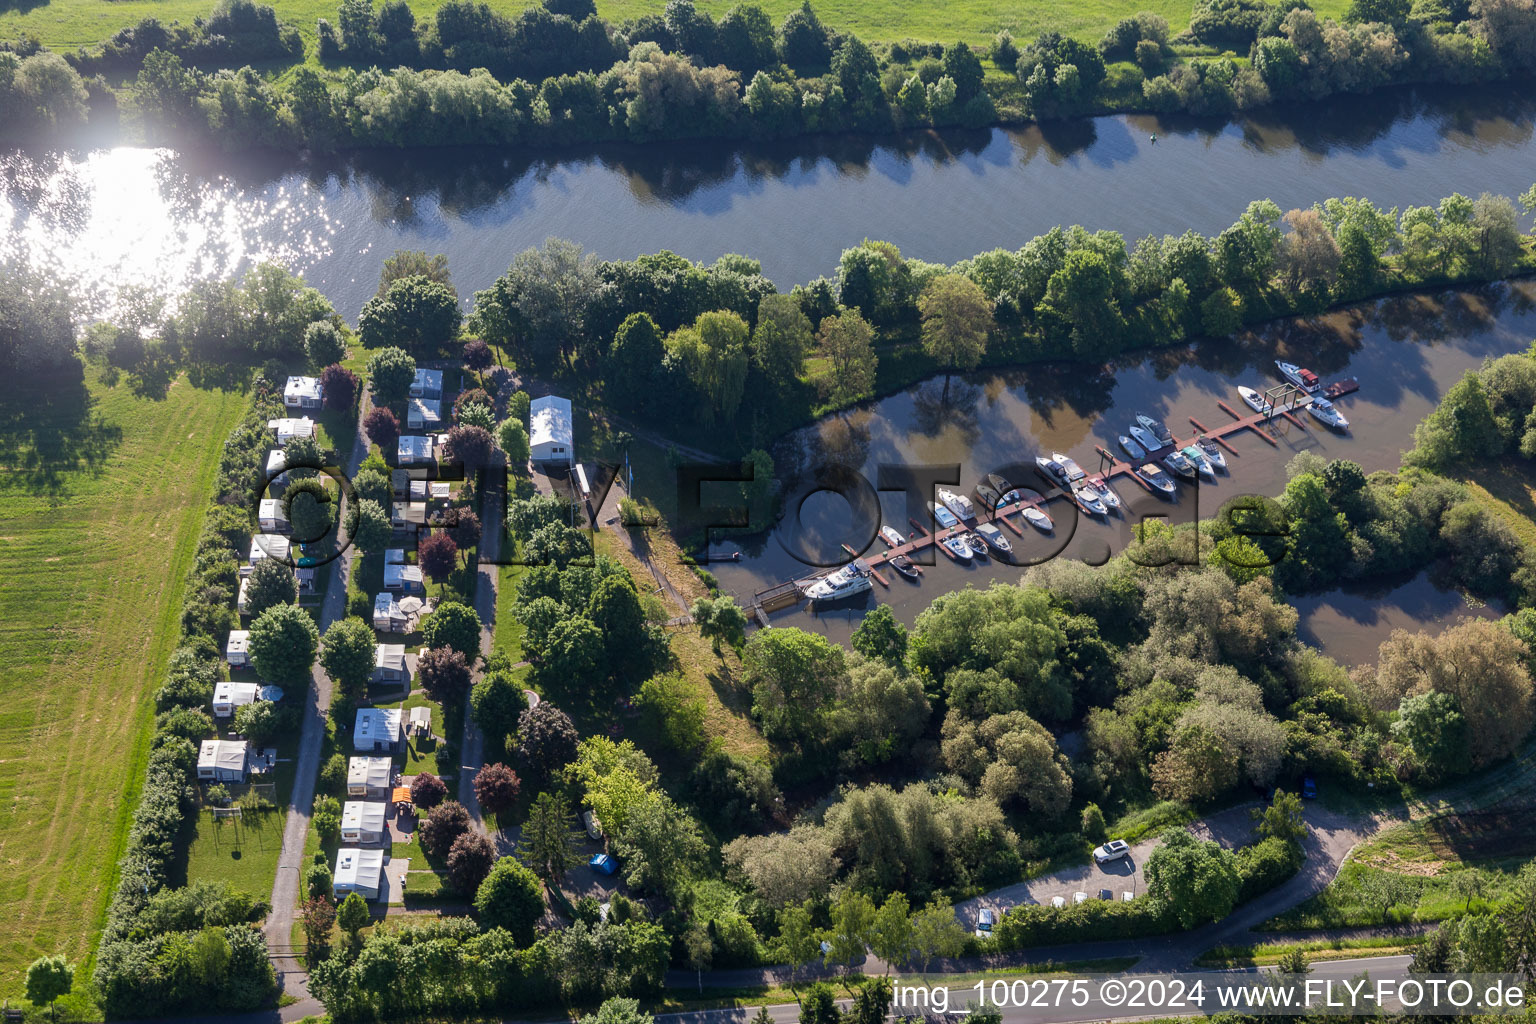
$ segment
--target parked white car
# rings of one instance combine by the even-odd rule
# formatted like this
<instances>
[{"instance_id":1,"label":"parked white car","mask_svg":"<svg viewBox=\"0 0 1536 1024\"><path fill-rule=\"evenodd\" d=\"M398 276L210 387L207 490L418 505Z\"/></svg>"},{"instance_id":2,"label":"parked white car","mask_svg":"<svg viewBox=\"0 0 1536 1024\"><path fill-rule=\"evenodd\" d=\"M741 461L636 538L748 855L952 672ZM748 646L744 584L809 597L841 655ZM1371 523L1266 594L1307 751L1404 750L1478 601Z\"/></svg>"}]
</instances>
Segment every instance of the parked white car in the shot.
<instances>
[{"instance_id":1,"label":"parked white car","mask_svg":"<svg viewBox=\"0 0 1536 1024\"><path fill-rule=\"evenodd\" d=\"M1089 897L1087 892L1082 891L1078 891L1073 894L1073 902L1076 904L1080 904L1086 902Z\"/></svg>"},{"instance_id":2,"label":"parked white car","mask_svg":"<svg viewBox=\"0 0 1536 1024\"><path fill-rule=\"evenodd\" d=\"M1052 898L1051 905L1056 908L1062 908L1067 905L1067 901L1065 897L1059 895Z\"/></svg>"},{"instance_id":3,"label":"parked white car","mask_svg":"<svg viewBox=\"0 0 1536 1024\"><path fill-rule=\"evenodd\" d=\"M1122 840L1112 840L1094 849L1093 854L1094 860L1101 865L1127 856L1130 851L1129 844Z\"/></svg>"},{"instance_id":4,"label":"parked white car","mask_svg":"<svg viewBox=\"0 0 1536 1024\"><path fill-rule=\"evenodd\" d=\"M992 930L996 922L995 912L989 908L984 908L979 911L977 925L975 932L976 938L992 938Z\"/></svg>"}]
</instances>

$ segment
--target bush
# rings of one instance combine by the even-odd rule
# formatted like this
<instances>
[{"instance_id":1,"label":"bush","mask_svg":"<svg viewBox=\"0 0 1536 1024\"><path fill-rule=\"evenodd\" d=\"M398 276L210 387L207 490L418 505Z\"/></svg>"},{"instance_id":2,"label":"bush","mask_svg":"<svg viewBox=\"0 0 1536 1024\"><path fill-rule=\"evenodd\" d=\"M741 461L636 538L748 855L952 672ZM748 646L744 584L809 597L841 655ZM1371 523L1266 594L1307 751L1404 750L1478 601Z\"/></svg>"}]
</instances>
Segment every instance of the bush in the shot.
<instances>
[{"instance_id":1,"label":"bush","mask_svg":"<svg viewBox=\"0 0 1536 1024\"><path fill-rule=\"evenodd\" d=\"M428 773L422 773L414 778L411 785L411 796L413 805L420 810L429 810L438 806L446 797L448 793L447 787L438 776Z\"/></svg>"},{"instance_id":2,"label":"bush","mask_svg":"<svg viewBox=\"0 0 1536 1024\"><path fill-rule=\"evenodd\" d=\"M1011 951L1035 946L1115 939L1128 939L1164 934L1178 929L1177 919L1159 901L1143 896L1129 902L1092 900L1063 907L1022 905L1005 912L994 930L998 951Z\"/></svg>"},{"instance_id":3,"label":"bush","mask_svg":"<svg viewBox=\"0 0 1536 1024\"><path fill-rule=\"evenodd\" d=\"M505 928L519 945L529 945L534 941L535 927L545 909L542 887L537 876L514 857L504 857L497 861L478 889L474 899L475 909L483 928Z\"/></svg>"},{"instance_id":4,"label":"bush","mask_svg":"<svg viewBox=\"0 0 1536 1024\"><path fill-rule=\"evenodd\" d=\"M320 377L326 406L332 410L348 411L352 409L358 393L359 380L356 374L338 364L330 364L322 371Z\"/></svg>"},{"instance_id":5,"label":"bush","mask_svg":"<svg viewBox=\"0 0 1536 1024\"><path fill-rule=\"evenodd\" d=\"M329 320L312 322L305 330L304 337L305 352L311 367L315 368L328 367L341 362L346 356L346 346L341 334Z\"/></svg>"},{"instance_id":6,"label":"bush","mask_svg":"<svg viewBox=\"0 0 1536 1024\"><path fill-rule=\"evenodd\" d=\"M1271 837L1238 850L1236 856L1236 866L1240 883L1238 902L1242 903L1264 894L1295 875L1303 861L1303 853L1299 844L1276 837Z\"/></svg>"},{"instance_id":7,"label":"bush","mask_svg":"<svg viewBox=\"0 0 1536 1024\"><path fill-rule=\"evenodd\" d=\"M320 771L318 784L321 791L327 793L338 796L344 795L347 779L348 763L345 755L338 753L332 755L326 762Z\"/></svg>"}]
</instances>

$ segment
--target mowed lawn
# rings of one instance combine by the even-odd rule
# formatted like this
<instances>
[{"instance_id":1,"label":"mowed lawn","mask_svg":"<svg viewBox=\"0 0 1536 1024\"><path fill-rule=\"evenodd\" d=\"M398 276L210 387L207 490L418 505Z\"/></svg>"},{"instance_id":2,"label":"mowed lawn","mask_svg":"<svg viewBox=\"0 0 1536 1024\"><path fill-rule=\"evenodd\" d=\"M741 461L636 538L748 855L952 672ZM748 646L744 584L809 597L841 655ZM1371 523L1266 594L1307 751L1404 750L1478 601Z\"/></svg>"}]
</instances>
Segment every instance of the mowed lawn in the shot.
<instances>
[{"instance_id":1,"label":"mowed lawn","mask_svg":"<svg viewBox=\"0 0 1536 1024\"><path fill-rule=\"evenodd\" d=\"M1053 30L1095 42L1121 18L1146 9L1164 16L1176 34L1188 27L1192 6L1190 0L1032 0L1011 3L1000 0L952 0L940 4L922 0L813 0L813 7L829 28L855 33L869 42L915 39L944 42L962 40L975 45L988 43L999 29L1007 29L1024 42L1044 31ZM215 0L52 0L39 4L23 0L0 13L0 39L13 39L24 31L37 34L47 46L65 50L94 45L146 17L188 23L212 10ZM314 58L316 20L322 17L336 23L337 0L270 0L282 18L296 25L305 37L310 58ZM664 12L666 0L596 0L600 15L614 22ZM801 0L757 0L778 26ZM696 0L697 6L719 19L736 0ZM431 19L441 0L411 0L418 22ZM1343 0L1322 0L1313 5L1320 15L1341 16L1348 4ZM489 0L491 8L513 16L527 6L522 0Z\"/></svg>"},{"instance_id":2,"label":"mowed lawn","mask_svg":"<svg viewBox=\"0 0 1536 1024\"><path fill-rule=\"evenodd\" d=\"M153 718L152 697L177 638L181 591L212 487L218 451L247 403L242 394L196 390L179 378L162 399L136 397L126 382L108 389L88 374L88 386L13 381L0 398L0 684L0 923L0 993L13 998L21 992L25 965L39 955L60 952L75 960L87 956L100 926L146 757Z\"/></svg>"}]
</instances>

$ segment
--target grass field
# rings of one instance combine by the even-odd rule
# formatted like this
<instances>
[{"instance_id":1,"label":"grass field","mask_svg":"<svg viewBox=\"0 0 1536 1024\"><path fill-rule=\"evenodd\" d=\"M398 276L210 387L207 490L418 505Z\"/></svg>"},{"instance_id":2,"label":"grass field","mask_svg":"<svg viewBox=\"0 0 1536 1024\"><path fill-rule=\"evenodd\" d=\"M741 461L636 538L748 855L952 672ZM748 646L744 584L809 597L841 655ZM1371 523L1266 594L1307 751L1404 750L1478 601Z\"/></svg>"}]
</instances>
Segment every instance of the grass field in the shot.
<instances>
[{"instance_id":1,"label":"grass field","mask_svg":"<svg viewBox=\"0 0 1536 1024\"><path fill-rule=\"evenodd\" d=\"M1006 29L1025 42L1045 30L1053 30L1095 42L1120 18L1148 9L1166 18L1175 34L1188 26L1191 10L1190 0L1081 0L1075 3L1041 0L1019 4L992 0L956 0L941 4L907 0L885 0L872 4L861 0L820 0L812 4L827 26L875 42L909 38L947 43L959 39L975 45L988 43L998 30ZM0 13L0 39L11 39L23 32L35 33L49 47L66 50L98 44L120 29L149 17L186 23L211 11L215 0L53 0L39 4L31 0L17 0ZM305 37L310 58L314 58L316 20L323 17L336 23L337 0L272 0L281 18L294 23ZM664 11L666 0L597 0L600 15L615 22ZM777 26L801 0L758 0ZM718 18L733 5L734 0L696 0L697 6ZM418 22L430 19L441 0L411 0ZM1347 5L1341 0L1323 0L1313 5L1320 15L1341 16ZM489 0L492 9L514 15L527 5L519 0Z\"/></svg>"},{"instance_id":2,"label":"grass field","mask_svg":"<svg viewBox=\"0 0 1536 1024\"><path fill-rule=\"evenodd\" d=\"M149 702L177 638L181 589L212 485L217 453L247 403L242 394L196 390L179 378L162 400L137 397L126 382L106 389L91 375L85 385L41 381L0 395L0 603L0 698L0 860L5 867L0 883L0 994L17 995L25 965L38 956L57 952L84 959L99 928L145 761L153 714Z\"/></svg>"}]
</instances>

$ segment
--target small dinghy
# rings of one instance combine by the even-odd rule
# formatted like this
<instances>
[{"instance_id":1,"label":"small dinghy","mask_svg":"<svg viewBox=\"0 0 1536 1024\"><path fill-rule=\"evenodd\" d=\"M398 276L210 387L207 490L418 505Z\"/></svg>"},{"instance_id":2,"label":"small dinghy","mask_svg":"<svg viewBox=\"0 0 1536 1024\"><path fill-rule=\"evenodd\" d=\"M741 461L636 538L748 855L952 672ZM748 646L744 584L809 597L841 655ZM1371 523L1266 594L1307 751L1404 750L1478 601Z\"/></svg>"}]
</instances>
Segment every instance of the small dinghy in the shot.
<instances>
[{"instance_id":1,"label":"small dinghy","mask_svg":"<svg viewBox=\"0 0 1536 1024\"><path fill-rule=\"evenodd\" d=\"M882 539L889 547L898 547L906 543L906 538L893 527L888 526L882 526L879 532Z\"/></svg>"},{"instance_id":2,"label":"small dinghy","mask_svg":"<svg viewBox=\"0 0 1536 1024\"><path fill-rule=\"evenodd\" d=\"M1126 435L1122 434L1117 437L1119 445L1131 459L1141 459L1145 457L1146 453L1145 449L1136 440Z\"/></svg>"},{"instance_id":3,"label":"small dinghy","mask_svg":"<svg viewBox=\"0 0 1536 1024\"><path fill-rule=\"evenodd\" d=\"M905 555L896 555L890 559L889 563L895 571L910 579L917 579L919 575L918 567Z\"/></svg>"},{"instance_id":4,"label":"small dinghy","mask_svg":"<svg viewBox=\"0 0 1536 1024\"><path fill-rule=\"evenodd\" d=\"M1038 507L1026 505L1021 510L1024 517L1030 524L1043 532L1051 532L1054 526L1052 518Z\"/></svg>"}]
</instances>

